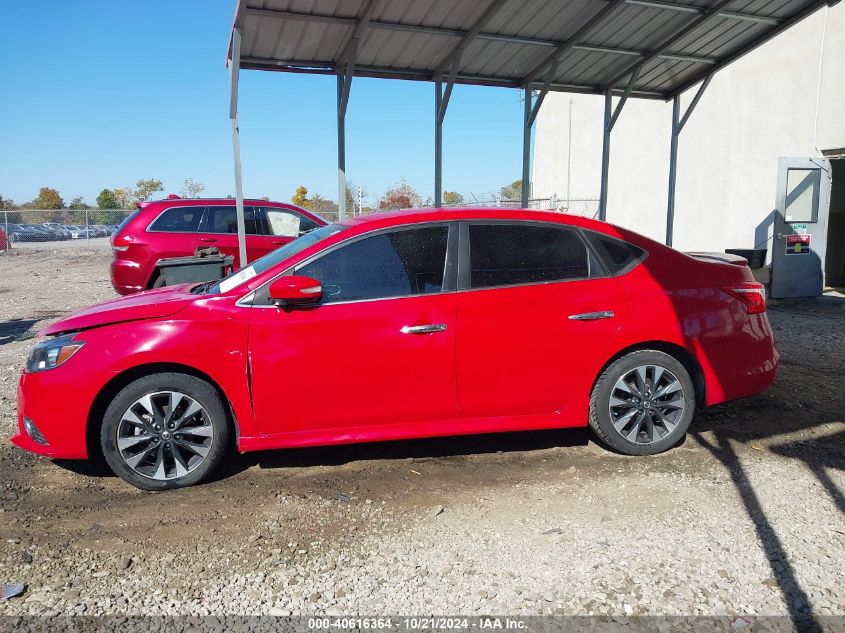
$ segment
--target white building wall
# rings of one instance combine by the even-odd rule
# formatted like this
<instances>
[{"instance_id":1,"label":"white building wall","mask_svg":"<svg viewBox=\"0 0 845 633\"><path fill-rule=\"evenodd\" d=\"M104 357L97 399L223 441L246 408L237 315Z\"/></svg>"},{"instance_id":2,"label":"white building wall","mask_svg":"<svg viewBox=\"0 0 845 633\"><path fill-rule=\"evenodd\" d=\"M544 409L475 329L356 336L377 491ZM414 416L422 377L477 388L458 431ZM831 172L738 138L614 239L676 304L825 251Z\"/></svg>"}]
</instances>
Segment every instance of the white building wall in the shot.
<instances>
[{"instance_id":1,"label":"white building wall","mask_svg":"<svg viewBox=\"0 0 845 633\"><path fill-rule=\"evenodd\" d=\"M673 246L682 250L722 251L726 248L749 248L756 245L755 231L774 208L778 158L784 156L821 156L821 150L845 148L845 3L821 10L716 74L680 136ZM607 220L663 242L665 234L672 103L632 99L627 102L612 132ZM566 196L567 186L567 160L571 156L570 198L599 198L604 97L600 96L556 93L548 95L537 118L533 177L534 197ZM695 88L681 97L685 108L695 94ZM570 111L572 119L571 149L568 134Z\"/></svg>"}]
</instances>

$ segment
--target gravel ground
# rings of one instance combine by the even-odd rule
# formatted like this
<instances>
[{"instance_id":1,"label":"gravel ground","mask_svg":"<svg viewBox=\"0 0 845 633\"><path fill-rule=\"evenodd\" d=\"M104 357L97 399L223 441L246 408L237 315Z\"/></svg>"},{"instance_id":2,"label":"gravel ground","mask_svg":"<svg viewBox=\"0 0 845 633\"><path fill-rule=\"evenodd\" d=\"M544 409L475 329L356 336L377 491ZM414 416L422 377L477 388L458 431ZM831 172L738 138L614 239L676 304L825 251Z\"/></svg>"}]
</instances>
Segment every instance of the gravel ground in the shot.
<instances>
[{"instance_id":1,"label":"gravel ground","mask_svg":"<svg viewBox=\"0 0 845 633\"><path fill-rule=\"evenodd\" d=\"M83 463L56 463L24 453L8 444L15 426L15 385L35 330L66 312L113 296L108 280L108 252L26 246L0 258L0 585L26 583L24 595L0 603L0 614L348 614L420 614L424 613L674 615L845 615L845 425L843 421L845 360L845 299L781 302L770 311L783 363L778 383L765 394L698 413L684 445L658 457L628 458L601 449L585 429L279 451L235 457L216 481L188 490L147 494Z\"/></svg>"}]
</instances>

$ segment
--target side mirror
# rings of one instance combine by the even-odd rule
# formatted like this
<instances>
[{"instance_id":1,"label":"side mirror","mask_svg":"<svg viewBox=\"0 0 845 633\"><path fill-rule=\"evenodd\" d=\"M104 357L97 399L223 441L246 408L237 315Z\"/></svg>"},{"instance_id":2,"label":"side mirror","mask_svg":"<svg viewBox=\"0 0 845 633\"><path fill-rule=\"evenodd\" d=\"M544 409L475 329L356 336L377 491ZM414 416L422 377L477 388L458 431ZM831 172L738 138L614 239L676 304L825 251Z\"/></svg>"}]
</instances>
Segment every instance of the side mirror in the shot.
<instances>
[{"instance_id":1,"label":"side mirror","mask_svg":"<svg viewBox=\"0 0 845 633\"><path fill-rule=\"evenodd\" d=\"M322 287L319 281L309 277L293 275L279 277L269 285L269 295L274 304L278 306L290 306L312 304L320 301L322 297Z\"/></svg>"}]
</instances>

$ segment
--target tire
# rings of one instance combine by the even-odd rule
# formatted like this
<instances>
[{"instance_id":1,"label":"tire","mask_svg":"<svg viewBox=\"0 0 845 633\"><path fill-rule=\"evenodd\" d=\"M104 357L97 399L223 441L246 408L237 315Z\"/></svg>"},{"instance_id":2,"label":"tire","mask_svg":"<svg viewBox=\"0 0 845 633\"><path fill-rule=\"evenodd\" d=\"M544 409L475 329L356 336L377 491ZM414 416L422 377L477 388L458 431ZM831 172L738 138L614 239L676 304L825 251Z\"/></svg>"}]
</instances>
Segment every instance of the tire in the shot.
<instances>
[{"instance_id":1,"label":"tire","mask_svg":"<svg viewBox=\"0 0 845 633\"><path fill-rule=\"evenodd\" d=\"M671 448L682 440L693 418L696 400L693 382L685 367L671 355L653 350L643 350L630 353L616 360L604 370L594 386L590 400L589 423L596 434L606 445L624 454L636 456L658 454ZM652 390L656 377L657 391Z\"/></svg>"},{"instance_id":2,"label":"tire","mask_svg":"<svg viewBox=\"0 0 845 633\"><path fill-rule=\"evenodd\" d=\"M103 455L112 472L141 490L162 490L190 486L205 480L220 464L228 447L230 430L223 403L213 387L199 378L179 373L156 373L136 380L120 391L107 408L100 431L100 438Z\"/></svg>"},{"instance_id":3,"label":"tire","mask_svg":"<svg viewBox=\"0 0 845 633\"><path fill-rule=\"evenodd\" d=\"M164 275L159 271L159 273L151 287L152 289L159 288L166 286L166 280Z\"/></svg>"}]
</instances>

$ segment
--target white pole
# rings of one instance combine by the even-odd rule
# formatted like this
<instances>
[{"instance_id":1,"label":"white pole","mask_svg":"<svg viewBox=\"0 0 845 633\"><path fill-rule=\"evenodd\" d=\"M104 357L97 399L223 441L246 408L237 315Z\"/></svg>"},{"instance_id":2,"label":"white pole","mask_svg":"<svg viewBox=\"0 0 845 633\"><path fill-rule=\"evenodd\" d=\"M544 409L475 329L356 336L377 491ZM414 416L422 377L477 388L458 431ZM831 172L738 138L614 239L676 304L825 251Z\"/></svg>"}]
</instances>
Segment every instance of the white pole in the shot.
<instances>
[{"instance_id":1,"label":"white pole","mask_svg":"<svg viewBox=\"0 0 845 633\"><path fill-rule=\"evenodd\" d=\"M240 62L241 34L239 28L234 28L232 35L232 50L230 64L230 117L232 132L232 138L234 173L236 201L236 211L239 254L239 268L247 266L247 257L245 235L244 203L240 151L238 115L237 111Z\"/></svg>"},{"instance_id":2,"label":"white pole","mask_svg":"<svg viewBox=\"0 0 845 633\"><path fill-rule=\"evenodd\" d=\"M86 224L86 249L90 251L90 239L89 210L86 207L85 211L86 219L85 226Z\"/></svg>"}]
</instances>

